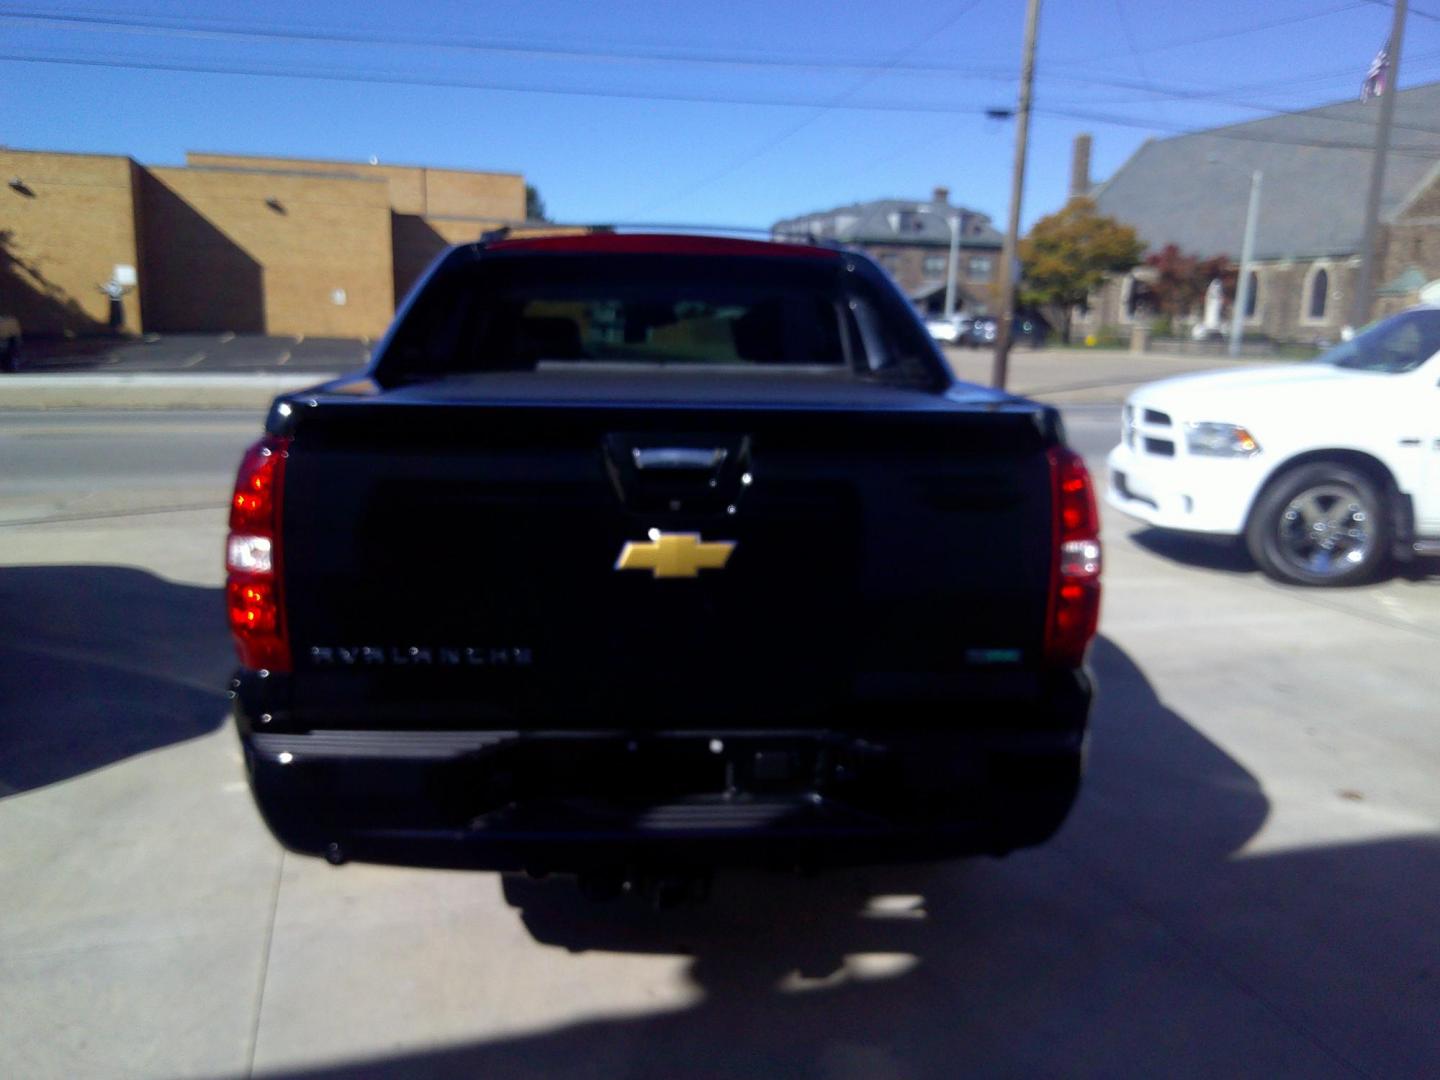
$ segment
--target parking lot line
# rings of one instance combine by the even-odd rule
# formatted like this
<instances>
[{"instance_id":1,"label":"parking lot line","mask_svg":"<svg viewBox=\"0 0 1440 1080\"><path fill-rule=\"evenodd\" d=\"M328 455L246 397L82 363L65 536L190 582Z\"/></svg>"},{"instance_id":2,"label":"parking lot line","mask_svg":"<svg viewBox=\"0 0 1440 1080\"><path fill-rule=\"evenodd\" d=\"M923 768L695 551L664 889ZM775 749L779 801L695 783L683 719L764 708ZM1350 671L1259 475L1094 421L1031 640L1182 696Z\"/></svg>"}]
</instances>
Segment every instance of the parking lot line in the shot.
<instances>
[{"instance_id":1,"label":"parking lot line","mask_svg":"<svg viewBox=\"0 0 1440 1080\"><path fill-rule=\"evenodd\" d=\"M193 368L206 359L206 352L198 352L192 357L183 362L179 367L186 368Z\"/></svg>"},{"instance_id":2,"label":"parking lot line","mask_svg":"<svg viewBox=\"0 0 1440 1080\"><path fill-rule=\"evenodd\" d=\"M232 332L225 332L220 336L219 341L220 344L225 344L235 339L236 334Z\"/></svg>"},{"instance_id":3,"label":"parking lot line","mask_svg":"<svg viewBox=\"0 0 1440 1080\"><path fill-rule=\"evenodd\" d=\"M285 350L279 357L276 362L278 366L283 366L288 363L292 355L291 350Z\"/></svg>"}]
</instances>

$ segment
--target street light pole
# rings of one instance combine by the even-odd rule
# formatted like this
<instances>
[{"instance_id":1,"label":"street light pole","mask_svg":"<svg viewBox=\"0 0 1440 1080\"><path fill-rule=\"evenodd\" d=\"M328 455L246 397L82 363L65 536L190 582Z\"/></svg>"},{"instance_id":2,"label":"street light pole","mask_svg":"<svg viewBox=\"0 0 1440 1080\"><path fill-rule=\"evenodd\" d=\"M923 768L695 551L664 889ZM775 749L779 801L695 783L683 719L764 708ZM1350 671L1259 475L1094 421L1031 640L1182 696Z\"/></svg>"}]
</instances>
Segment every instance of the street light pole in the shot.
<instances>
[{"instance_id":1,"label":"street light pole","mask_svg":"<svg viewBox=\"0 0 1440 1080\"><path fill-rule=\"evenodd\" d=\"M953 318L957 286L957 274L960 220L959 215L952 214L946 219L950 232L950 240L944 313L947 319Z\"/></svg>"},{"instance_id":2,"label":"street light pole","mask_svg":"<svg viewBox=\"0 0 1440 1080\"><path fill-rule=\"evenodd\" d=\"M1229 345L1229 355L1236 358L1240 355L1243 336L1243 325L1250 300L1250 278L1258 216L1259 201L1263 172L1255 169L1251 175L1250 192L1242 248Z\"/></svg>"}]
</instances>

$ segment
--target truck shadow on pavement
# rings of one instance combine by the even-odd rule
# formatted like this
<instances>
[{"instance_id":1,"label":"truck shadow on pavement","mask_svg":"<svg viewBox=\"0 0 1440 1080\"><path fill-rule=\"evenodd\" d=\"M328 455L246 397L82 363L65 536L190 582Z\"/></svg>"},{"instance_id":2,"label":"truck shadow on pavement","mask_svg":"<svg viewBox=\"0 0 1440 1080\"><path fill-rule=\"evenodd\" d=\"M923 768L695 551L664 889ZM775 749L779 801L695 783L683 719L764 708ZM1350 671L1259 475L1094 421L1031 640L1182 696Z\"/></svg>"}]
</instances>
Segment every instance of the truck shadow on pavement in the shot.
<instances>
[{"instance_id":1,"label":"truck shadow on pavement","mask_svg":"<svg viewBox=\"0 0 1440 1080\"><path fill-rule=\"evenodd\" d=\"M334 1052L332 1064L261 1071L271 1077L795 1075L825 1077L989 1075L1436 1075L1435 1020L1440 1014L1440 935L1436 935L1434 898L1440 895L1440 839L1428 832L1345 843L1279 827L1277 840L1248 851L1273 809L1253 775L1162 702L1133 660L1103 637L1091 655L1100 686L1089 775L1072 819L1050 844L1003 859L835 872L809 878L757 873L723 875L706 907L656 913L628 898L603 906L581 901L568 881L508 881L506 895L538 949L573 953L575 986L550 988L569 1014L600 1016L511 1036L415 1048L408 1031L355 1033L353 1052ZM92 566L0 568L0 796L55 782L216 729L226 712L223 689L232 665L220 590L171 584L138 569ZM611 984L588 985L591 953L684 958L680 977L648 967ZM524 1024L523 1013L494 1017L480 1003L505 999L511 953L501 965L473 971L476 1030ZM375 992L395 996L397 1024L410 1013L403 988L378 975ZM646 1012L645 979L664 981L663 1006ZM496 888L489 875L475 875L476 889Z\"/></svg>"},{"instance_id":2,"label":"truck shadow on pavement","mask_svg":"<svg viewBox=\"0 0 1440 1080\"><path fill-rule=\"evenodd\" d=\"M1140 528L1125 537L1144 551L1172 562L1200 569L1214 570L1239 575L1260 575L1260 570L1245 548L1244 541L1237 537L1190 534L1150 528ZM1392 564L1388 572L1377 579L1382 583L1391 578L1419 582L1432 581L1440 572L1440 557L1417 557L1410 561Z\"/></svg>"},{"instance_id":3,"label":"truck shadow on pavement","mask_svg":"<svg viewBox=\"0 0 1440 1080\"><path fill-rule=\"evenodd\" d=\"M5 613L0 648L0 797L64 780L138 754L214 731L223 721L228 707L224 691L235 661L225 629L223 597L219 589L172 584L141 570L117 566L65 566L0 567L0 610Z\"/></svg>"},{"instance_id":4,"label":"truck shadow on pavement","mask_svg":"<svg viewBox=\"0 0 1440 1080\"><path fill-rule=\"evenodd\" d=\"M1157 529L1143 528L1128 534L1128 539L1144 550L1167 560L1193 567L1227 572L1235 574L1258 574L1258 568L1238 538L1180 533Z\"/></svg>"},{"instance_id":5,"label":"truck shadow on pavement","mask_svg":"<svg viewBox=\"0 0 1440 1080\"><path fill-rule=\"evenodd\" d=\"M809 879L756 873L724 875L704 908L656 913L628 899L600 905L587 903L564 881L507 881L506 896L537 944L571 951L686 957L694 1004L645 1014L634 989L566 988L563 999L585 998L596 1012L629 1014L511 1037L369 1058L345 1053L345 1064L283 1073L295 1077L508 1076L655 1076L1242 1075L1432 1074L1438 1056L1432 1020L1440 1014L1440 946L1431 905L1440 888L1440 844L1432 835L1239 855L1266 822L1272 806L1252 774L1160 701L1140 669L1115 644L1101 638L1091 657L1100 685L1088 782L1070 822L1049 845L996 860L836 872ZM494 1000L487 981L505 975L477 971L476 1000ZM576 955L576 981L591 972ZM477 1012L477 1026L496 1022Z\"/></svg>"}]
</instances>

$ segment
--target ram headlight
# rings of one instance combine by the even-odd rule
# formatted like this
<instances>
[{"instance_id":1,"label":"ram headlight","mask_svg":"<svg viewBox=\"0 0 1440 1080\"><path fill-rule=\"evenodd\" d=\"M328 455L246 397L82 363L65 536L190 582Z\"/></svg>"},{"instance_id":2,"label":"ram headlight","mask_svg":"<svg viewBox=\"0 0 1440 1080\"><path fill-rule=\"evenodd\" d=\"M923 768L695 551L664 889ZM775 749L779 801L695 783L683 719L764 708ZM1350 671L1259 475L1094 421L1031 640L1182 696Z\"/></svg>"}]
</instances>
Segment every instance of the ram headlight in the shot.
<instances>
[{"instance_id":1,"label":"ram headlight","mask_svg":"<svg viewBox=\"0 0 1440 1080\"><path fill-rule=\"evenodd\" d=\"M1215 422L1193 422L1186 424L1186 435L1188 451L1191 455L1226 457L1248 457L1260 452L1260 445L1247 429L1239 425Z\"/></svg>"}]
</instances>

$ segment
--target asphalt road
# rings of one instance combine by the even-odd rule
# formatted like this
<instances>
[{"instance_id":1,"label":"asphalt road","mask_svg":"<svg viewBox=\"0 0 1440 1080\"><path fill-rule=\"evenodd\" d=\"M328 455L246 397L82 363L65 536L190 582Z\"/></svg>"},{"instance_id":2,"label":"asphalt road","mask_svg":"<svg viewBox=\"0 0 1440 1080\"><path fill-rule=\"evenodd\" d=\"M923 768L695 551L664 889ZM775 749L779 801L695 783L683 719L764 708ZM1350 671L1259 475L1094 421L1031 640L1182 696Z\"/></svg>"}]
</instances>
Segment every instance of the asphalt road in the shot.
<instances>
[{"instance_id":1,"label":"asphalt road","mask_svg":"<svg viewBox=\"0 0 1440 1080\"><path fill-rule=\"evenodd\" d=\"M1093 662L1101 685L1087 786L1071 820L1051 845L1004 859L819 876L725 875L706 908L657 915L629 903L589 908L560 882L503 892L496 876L326 864L281 853L255 817L221 692L233 659L222 626L219 564L231 468L259 427L256 414L83 414L0 414L0 901L0 1074L12 1076L717 1076L907 1077L948 1075L1420 1076L1439 1072L1440 726L1436 722L1440 579L1417 577L1339 593L1285 589L1260 578L1231 547L1168 539L1107 513L1107 604ZM1115 437L1114 406L1066 410L1072 438L1094 462Z\"/></svg>"},{"instance_id":2,"label":"asphalt road","mask_svg":"<svg viewBox=\"0 0 1440 1080\"><path fill-rule=\"evenodd\" d=\"M80 372L112 374L133 373L175 373L190 372L212 374L252 372L291 373L341 373L362 368L368 360L371 342L367 340L207 333L203 334L151 334L136 340L83 339L26 341L18 369L25 374Z\"/></svg>"}]
</instances>

